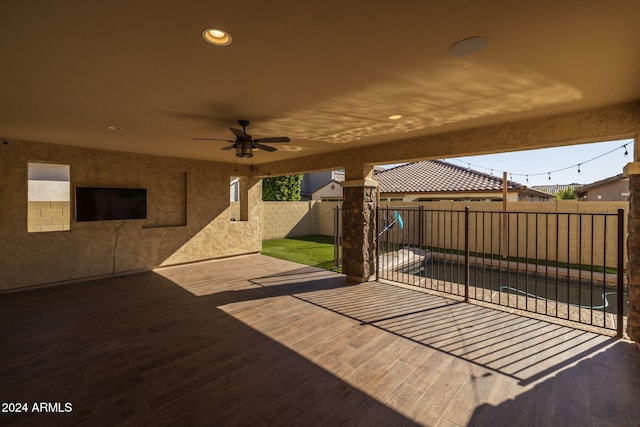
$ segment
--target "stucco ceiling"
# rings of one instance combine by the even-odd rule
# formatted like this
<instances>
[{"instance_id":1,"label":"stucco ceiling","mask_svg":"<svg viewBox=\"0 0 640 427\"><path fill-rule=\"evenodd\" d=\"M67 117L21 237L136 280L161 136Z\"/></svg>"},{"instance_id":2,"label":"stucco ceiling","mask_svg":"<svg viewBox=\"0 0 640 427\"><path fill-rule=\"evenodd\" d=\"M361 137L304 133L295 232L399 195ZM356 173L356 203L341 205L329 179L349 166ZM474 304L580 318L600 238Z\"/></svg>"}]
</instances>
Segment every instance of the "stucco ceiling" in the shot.
<instances>
[{"instance_id":1,"label":"stucco ceiling","mask_svg":"<svg viewBox=\"0 0 640 427\"><path fill-rule=\"evenodd\" d=\"M0 40L0 137L235 163L234 151L221 151L224 142L192 141L193 137L230 138L228 127L237 127L237 119L251 119L250 132L255 137L288 135L292 141L273 153L257 152L251 162L262 163L457 130L576 111L640 99L640 4L637 0L471 1L261 1L64 1L7 0L0 3L2 36ZM457 40L477 35L490 37L488 48L472 56L456 57L447 54L448 47ZM234 41L227 47L213 47L201 38L202 29L216 25L230 32ZM393 113L404 116L399 121L386 118ZM110 131L109 126L123 127L123 131Z\"/></svg>"}]
</instances>

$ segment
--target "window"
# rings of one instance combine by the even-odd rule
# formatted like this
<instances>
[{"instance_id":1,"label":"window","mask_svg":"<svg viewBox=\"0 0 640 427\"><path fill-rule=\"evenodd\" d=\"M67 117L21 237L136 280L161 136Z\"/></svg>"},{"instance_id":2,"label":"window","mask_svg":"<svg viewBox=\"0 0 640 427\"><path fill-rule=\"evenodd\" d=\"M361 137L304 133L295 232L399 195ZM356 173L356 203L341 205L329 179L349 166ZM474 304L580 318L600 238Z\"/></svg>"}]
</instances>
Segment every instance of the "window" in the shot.
<instances>
[{"instance_id":1,"label":"window","mask_svg":"<svg viewBox=\"0 0 640 427\"><path fill-rule=\"evenodd\" d=\"M230 177L230 205L229 216L231 221L248 221L248 194L247 179L239 177Z\"/></svg>"},{"instance_id":2,"label":"window","mask_svg":"<svg viewBox=\"0 0 640 427\"><path fill-rule=\"evenodd\" d=\"M27 224L28 232L66 231L70 229L70 166L61 164L39 163L28 163L28 203Z\"/></svg>"}]
</instances>

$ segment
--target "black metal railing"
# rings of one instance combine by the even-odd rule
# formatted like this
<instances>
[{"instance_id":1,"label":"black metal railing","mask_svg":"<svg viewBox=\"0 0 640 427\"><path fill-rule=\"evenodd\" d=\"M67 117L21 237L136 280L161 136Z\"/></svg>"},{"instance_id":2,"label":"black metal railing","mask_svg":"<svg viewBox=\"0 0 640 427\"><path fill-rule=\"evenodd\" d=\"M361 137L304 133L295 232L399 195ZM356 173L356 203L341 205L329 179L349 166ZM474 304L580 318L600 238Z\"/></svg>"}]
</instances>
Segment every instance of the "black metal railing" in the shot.
<instances>
[{"instance_id":1,"label":"black metal railing","mask_svg":"<svg viewBox=\"0 0 640 427\"><path fill-rule=\"evenodd\" d=\"M342 209L340 205L337 205L333 210L334 228L333 226L334 233L333 237L334 247L334 266L333 266L335 270L341 269L342 265Z\"/></svg>"},{"instance_id":2,"label":"black metal railing","mask_svg":"<svg viewBox=\"0 0 640 427\"><path fill-rule=\"evenodd\" d=\"M516 212L457 210L427 210L420 207L378 207L377 278L461 296L467 301L471 299L614 330L621 336L626 312L626 297L624 293L624 212L621 208L616 214L603 213ZM336 266L340 263L342 209L338 207L334 209Z\"/></svg>"}]
</instances>

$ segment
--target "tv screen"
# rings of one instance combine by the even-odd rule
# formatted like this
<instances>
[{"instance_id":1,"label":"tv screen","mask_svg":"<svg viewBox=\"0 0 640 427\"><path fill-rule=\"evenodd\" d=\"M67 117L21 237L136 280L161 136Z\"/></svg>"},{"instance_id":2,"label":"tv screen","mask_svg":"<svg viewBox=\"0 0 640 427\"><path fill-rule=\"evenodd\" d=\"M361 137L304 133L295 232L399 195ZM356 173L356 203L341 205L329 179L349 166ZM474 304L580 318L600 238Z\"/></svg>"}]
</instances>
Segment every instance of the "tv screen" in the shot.
<instances>
[{"instance_id":1,"label":"tv screen","mask_svg":"<svg viewBox=\"0 0 640 427\"><path fill-rule=\"evenodd\" d=\"M109 188L87 187L76 187L75 195L76 209L76 221L89 221L110 220L133 219L143 219L147 217L146 210L146 189L142 188Z\"/></svg>"}]
</instances>

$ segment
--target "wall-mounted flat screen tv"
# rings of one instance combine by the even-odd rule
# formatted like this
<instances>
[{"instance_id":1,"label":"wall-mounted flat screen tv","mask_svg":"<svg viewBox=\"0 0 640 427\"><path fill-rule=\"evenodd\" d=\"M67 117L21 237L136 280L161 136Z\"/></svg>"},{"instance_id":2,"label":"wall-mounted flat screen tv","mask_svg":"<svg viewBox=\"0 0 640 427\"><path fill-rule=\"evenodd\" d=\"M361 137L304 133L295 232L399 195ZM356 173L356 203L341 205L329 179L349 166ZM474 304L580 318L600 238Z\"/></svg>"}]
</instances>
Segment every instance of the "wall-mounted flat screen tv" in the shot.
<instances>
[{"instance_id":1,"label":"wall-mounted flat screen tv","mask_svg":"<svg viewBox=\"0 0 640 427\"><path fill-rule=\"evenodd\" d=\"M76 187L75 195L76 213L76 221L122 220L123 219L145 219L147 215L146 209L147 205L146 188L113 188L91 187Z\"/></svg>"}]
</instances>

